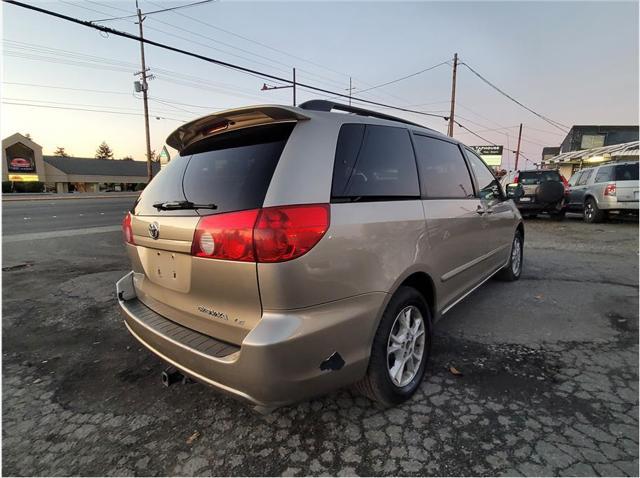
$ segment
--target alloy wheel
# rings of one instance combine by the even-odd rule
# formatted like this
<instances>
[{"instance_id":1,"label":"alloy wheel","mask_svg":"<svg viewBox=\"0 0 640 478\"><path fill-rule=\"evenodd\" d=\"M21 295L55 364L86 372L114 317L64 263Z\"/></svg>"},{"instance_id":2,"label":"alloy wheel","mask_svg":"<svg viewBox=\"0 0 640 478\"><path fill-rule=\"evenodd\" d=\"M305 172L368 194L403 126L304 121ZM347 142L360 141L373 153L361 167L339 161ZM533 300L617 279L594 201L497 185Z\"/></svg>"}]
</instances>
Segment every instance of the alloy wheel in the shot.
<instances>
[{"instance_id":1,"label":"alloy wheel","mask_svg":"<svg viewBox=\"0 0 640 478\"><path fill-rule=\"evenodd\" d=\"M389 376L394 384L399 387L403 387L410 383L417 375L423 360L425 349L425 326L424 319L419 309L414 306L407 306L401 310L395 319L389 336L387 350L387 363Z\"/></svg>"}]
</instances>

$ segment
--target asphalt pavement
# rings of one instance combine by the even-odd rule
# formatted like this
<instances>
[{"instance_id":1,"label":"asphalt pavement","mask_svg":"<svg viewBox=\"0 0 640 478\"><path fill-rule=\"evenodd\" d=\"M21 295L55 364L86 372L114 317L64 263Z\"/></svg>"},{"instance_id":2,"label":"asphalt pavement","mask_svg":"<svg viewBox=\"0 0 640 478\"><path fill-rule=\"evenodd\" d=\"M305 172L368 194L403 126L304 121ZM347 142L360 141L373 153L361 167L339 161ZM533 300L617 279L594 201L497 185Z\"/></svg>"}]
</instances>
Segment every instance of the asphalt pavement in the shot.
<instances>
[{"instance_id":1,"label":"asphalt pavement","mask_svg":"<svg viewBox=\"0 0 640 478\"><path fill-rule=\"evenodd\" d=\"M434 349L424 382L415 397L399 407L384 410L347 389L260 416L242 404L197 383L162 388L159 375L165 364L141 346L127 333L117 309L113 283L129 270L119 230L97 232L98 228L119 225L127 201L108 204L97 201L88 204L3 207L3 406L3 475L519 475L638 476L638 222L589 225L574 217L560 223L543 218L526 222L524 271L520 282L488 281L436 324ZM15 234L63 234L65 230L80 230L84 224L93 232L53 237L30 236L14 242ZM40 218L27 225L24 217Z\"/></svg>"},{"instance_id":2,"label":"asphalt pavement","mask_svg":"<svg viewBox=\"0 0 640 478\"><path fill-rule=\"evenodd\" d=\"M23 234L82 229L89 229L94 227L117 226L121 223L123 217L135 201L133 197L111 198L90 199L48 200L2 201L2 215L3 237Z\"/></svg>"}]
</instances>

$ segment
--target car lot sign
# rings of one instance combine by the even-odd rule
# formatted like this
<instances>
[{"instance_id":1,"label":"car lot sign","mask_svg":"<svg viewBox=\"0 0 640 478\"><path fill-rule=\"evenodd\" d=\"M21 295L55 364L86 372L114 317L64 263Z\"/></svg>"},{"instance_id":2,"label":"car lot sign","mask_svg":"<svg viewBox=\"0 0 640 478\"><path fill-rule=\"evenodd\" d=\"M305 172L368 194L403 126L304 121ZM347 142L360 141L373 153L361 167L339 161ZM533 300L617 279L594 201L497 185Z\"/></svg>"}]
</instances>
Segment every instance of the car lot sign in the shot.
<instances>
[{"instance_id":1,"label":"car lot sign","mask_svg":"<svg viewBox=\"0 0 640 478\"><path fill-rule=\"evenodd\" d=\"M9 173L36 173L36 167L34 151L22 143L18 142L6 148L7 169Z\"/></svg>"},{"instance_id":2,"label":"car lot sign","mask_svg":"<svg viewBox=\"0 0 640 478\"><path fill-rule=\"evenodd\" d=\"M470 148L480 155L486 164L490 166L500 166L502 161L503 150L503 146L491 145L486 145L484 146L471 146Z\"/></svg>"}]
</instances>

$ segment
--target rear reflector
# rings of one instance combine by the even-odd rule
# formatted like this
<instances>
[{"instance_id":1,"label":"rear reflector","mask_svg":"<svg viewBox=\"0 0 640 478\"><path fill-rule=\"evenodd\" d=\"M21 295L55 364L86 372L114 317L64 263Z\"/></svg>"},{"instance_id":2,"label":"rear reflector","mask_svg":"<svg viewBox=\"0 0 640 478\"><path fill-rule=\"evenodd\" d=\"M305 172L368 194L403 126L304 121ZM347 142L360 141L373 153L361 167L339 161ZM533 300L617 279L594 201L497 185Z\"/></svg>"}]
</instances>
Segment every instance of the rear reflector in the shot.
<instances>
[{"instance_id":1,"label":"rear reflector","mask_svg":"<svg viewBox=\"0 0 640 478\"><path fill-rule=\"evenodd\" d=\"M328 204L273 207L207 216L199 220L192 245L192 255L199 257L237 261L270 263L287 261L302 256L314 247L326 232L329 226L330 212Z\"/></svg>"},{"instance_id":2,"label":"rear reflector","mask_svg":"<svg viewBox=\"0 0 640 478\"><path fill-rule=\"evenodd\" d=\"M133 236L131 221L131 213L127 213L122 222L123 239L125 243L135 244Z\"/></svg>"}]
</instances>

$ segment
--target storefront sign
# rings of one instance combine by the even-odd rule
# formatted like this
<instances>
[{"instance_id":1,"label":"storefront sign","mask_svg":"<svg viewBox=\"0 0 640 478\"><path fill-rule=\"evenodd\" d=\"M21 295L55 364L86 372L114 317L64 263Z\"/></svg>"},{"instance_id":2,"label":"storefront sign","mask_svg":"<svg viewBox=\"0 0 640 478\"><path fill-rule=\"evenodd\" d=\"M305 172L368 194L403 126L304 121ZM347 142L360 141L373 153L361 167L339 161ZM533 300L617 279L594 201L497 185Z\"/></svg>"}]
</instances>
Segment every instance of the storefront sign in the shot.
<instances>
[{"instance_id":1,"label":"storefront sign","mask_svg":"<svg viewBox=\"0 0 640 478\"><path fill-rule=\"evenodd\" d=\"M500 166L502 161L503 150L503 146L491 145L486 145L484 146L470 146L477 154L481 156L485 163L490 166Z\"/></svg>"}]
</instances>

